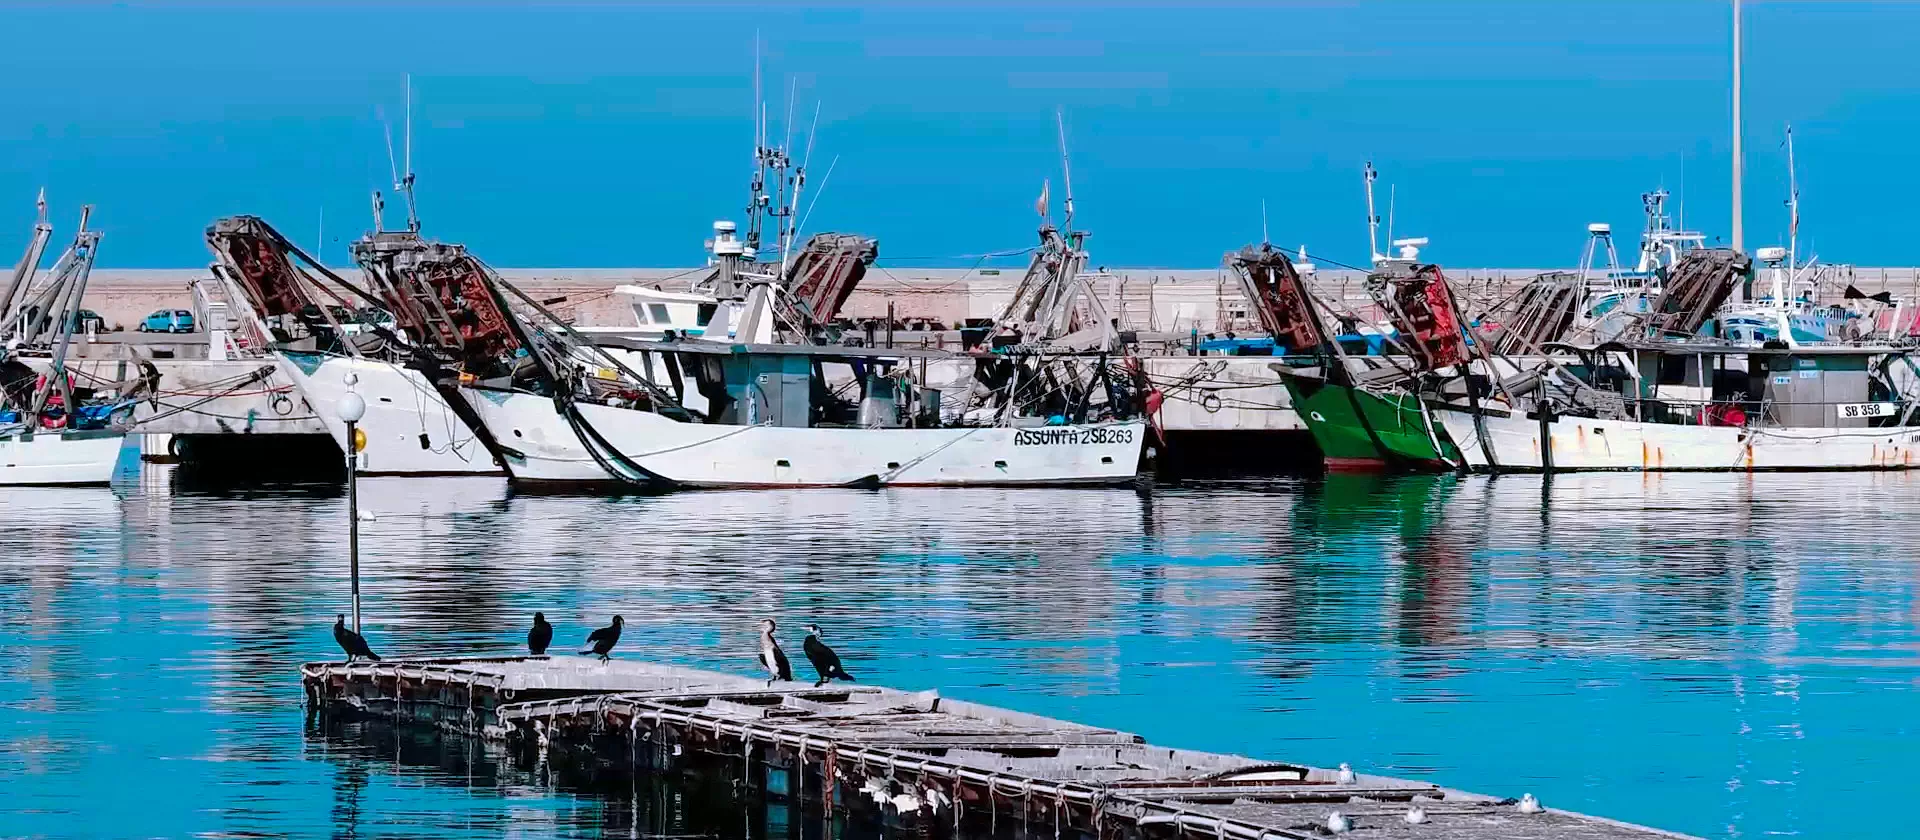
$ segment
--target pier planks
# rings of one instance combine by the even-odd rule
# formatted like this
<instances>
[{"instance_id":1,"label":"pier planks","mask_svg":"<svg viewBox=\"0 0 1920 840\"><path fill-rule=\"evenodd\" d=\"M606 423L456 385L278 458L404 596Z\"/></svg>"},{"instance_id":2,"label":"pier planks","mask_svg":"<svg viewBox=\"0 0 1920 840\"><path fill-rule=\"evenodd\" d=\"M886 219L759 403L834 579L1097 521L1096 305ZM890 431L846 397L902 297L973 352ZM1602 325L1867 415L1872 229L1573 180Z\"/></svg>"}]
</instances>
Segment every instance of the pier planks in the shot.
<instances>
[{"instance_id":1,"label":"pier planks","mask_svg":"<svg viewBox=\"0 0 1920 840\"><path fill-rule=\"evenodd\" d=\"M1563 811L1521 812L1514 801L1443 788L1428 783L1361 774L1343 783L1338 771L1150 745L1137 735L943 698L934 692L908 692L868 685L780 683L674 666L617 659L604 664L585 656L422 659L365 663L309 663L300 669L310 703L321 712L370 715L436 725L448 731L527 746L584 750L638 772L683 768L700 757L744 770L748 780L783 774L776 787L886 820L992 833L1015 826L1087 838L1300 838L1328 836L1328 816L1339 811L1356 836L1496 840L1653 838L1682 835ZM1406 822L1412 806L1425 810L1426 823Z\"/></svg>"}]
</instances>

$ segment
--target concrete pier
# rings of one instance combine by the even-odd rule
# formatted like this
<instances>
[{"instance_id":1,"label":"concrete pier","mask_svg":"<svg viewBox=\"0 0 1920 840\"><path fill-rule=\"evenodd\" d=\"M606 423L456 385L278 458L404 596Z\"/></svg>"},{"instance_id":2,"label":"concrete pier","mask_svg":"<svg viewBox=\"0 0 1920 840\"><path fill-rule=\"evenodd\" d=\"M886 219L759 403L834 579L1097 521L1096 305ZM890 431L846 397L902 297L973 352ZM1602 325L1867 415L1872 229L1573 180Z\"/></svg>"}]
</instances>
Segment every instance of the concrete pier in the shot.
<instances>
[{"instance_id":1,"label":"concrete pier","mask_svg":"<svg viewBox=\"0 0 1920 840\"><path fill-rule=\"evenodd\" d=\"M659 664L567 656L442 659L302 665L301 676L311 710L319 714L381 718L440 728L452 736L504 741L541 759L549 751L581 752L608 768L637 775L663 773L718 774L772 797L951 838L973 834L1125 840L1315 838L1333 833L1414 838L1495 840L1655 838L1681 835L1549 808L1530 799L1481 795L1404 779L1151 745L1140 736L914 692L857 684L766 683L759 679Z\"/></svg>"}]
</instances>

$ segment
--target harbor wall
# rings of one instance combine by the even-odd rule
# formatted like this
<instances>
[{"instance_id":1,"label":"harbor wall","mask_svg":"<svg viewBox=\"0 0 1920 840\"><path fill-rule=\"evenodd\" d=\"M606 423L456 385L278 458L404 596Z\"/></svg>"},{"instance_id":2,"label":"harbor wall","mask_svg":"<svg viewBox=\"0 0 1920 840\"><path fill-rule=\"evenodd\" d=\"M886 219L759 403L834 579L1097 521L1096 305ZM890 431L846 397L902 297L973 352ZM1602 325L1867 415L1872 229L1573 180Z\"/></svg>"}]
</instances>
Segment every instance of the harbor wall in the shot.
<instances>
[{"instance_id":1,"label":"harbor wall","mask_svg":"<svg viewBox=\"0 0 1920 840\"><path fill-rule=\"evenodd\" d=\"M1231 272L1221 268L1202 269L1102 268L1094 280L1107 306L1127 328L1157 332L1211 332L1249 328L1246 303ZM1004 307L1024 269L939 269L890 267L871 271L848 301L845 312L851 318L884 318L890 304L899 320L927 319L952 326L969 318L993 318ZM612 289L628 283L683 291L705 268L533 269L501 269L502 276L540 299L566 298L552 307L581 326L619 326L633 322ZM98 269L92 275L84 306L101 314L108 326L134 330L147 313L164 308L192 308L191 281L206 276L205 269ZM1446 270L1471 310L1504 299L1546 269L1481 268ZM1920 300L1920 269L1835 266L1832 297L1849 282L1869 295L1885 290L1904 300ZM1322 300L1363 315L1371 310L1362 271L1320 271L1311 278ZM347 267L339 270L350 278L358 273Z\"/></svg>"}]
</instances>

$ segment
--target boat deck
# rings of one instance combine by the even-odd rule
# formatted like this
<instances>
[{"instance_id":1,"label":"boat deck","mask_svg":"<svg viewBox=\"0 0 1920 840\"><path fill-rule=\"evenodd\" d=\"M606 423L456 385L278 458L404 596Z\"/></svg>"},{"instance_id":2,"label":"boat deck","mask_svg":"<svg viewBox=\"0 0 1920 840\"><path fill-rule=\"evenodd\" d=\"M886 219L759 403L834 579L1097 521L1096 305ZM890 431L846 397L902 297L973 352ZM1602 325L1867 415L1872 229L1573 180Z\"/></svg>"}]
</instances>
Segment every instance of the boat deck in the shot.
<instances>
[{"instance_id":1,"label":"boat deck","mask_svg":"<svg viewBox=\"0 0 1920 840\"><path fill-rule=\"evenodd\" d=\"M1243 840L1324 837L1336 811L1358 836L1443 840L1624 839L1682 835L1554 809L1523 813L1516 799L1469 793L1421 782L1293 764L1156 746L1133 734L959 701L931 692L910 692L860 684L778 683L723 673L629 660L566 656L428 659L363 663L308 663L301 670L310 701L322 712L359 714L428 723L465 735L503 740L533 749L577 749L637 772L679 769L701 756L746 769L767 791L798 794L881 819L996 831L1015 824L1091 838L1234 837ZM1425 812L1425 822L1408 822L1415 806Z\"/></svg>"}]
</instances>

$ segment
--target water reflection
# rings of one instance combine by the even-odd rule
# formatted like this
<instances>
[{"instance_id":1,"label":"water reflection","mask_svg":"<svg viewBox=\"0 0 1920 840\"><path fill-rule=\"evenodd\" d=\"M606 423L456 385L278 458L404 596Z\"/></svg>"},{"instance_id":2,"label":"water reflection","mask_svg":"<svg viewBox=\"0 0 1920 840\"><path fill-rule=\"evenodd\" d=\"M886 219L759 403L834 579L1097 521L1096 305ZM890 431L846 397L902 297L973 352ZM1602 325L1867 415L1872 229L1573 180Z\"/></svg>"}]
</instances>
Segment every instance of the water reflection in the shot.
<instances>
[{"instance_id":1,"label":"water reflection","mask_svg":"<svg viewBox=\"0 0 1920 840\"><path fill-rule=\"evenodd\" d=\"M1920 684L1914 562L1915 479L1901 475L1666 476L1564 475L1552 478L1334 477L1124 490L820 491L586 499L509 495L497 479L370 479L363 485L367 635L382 654L510 651L535 609L548 613L562 650L617 611L629 620L623 655L751 671L755 621L775 614L787 628L818 621L861 678L1128 729L1166 743L1414 775L1701 834L1835 833L1812 813L1866 809L1903 791L1908 713ZM595 777L541 774L478 747L409 731L308 729L298 707L297 662L337 656L325 628L345 606L344 501L336 485L221 487L150 469L109 490L0 490L0 673L0 827L30 835L244 833L374 836L432 833L539 836L688 833L746 837L767 813L748 804L673 812L693 791L609 791Z\"/></svg>"}]
</instances>

